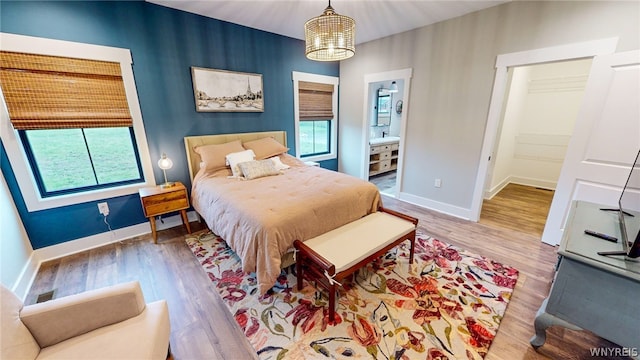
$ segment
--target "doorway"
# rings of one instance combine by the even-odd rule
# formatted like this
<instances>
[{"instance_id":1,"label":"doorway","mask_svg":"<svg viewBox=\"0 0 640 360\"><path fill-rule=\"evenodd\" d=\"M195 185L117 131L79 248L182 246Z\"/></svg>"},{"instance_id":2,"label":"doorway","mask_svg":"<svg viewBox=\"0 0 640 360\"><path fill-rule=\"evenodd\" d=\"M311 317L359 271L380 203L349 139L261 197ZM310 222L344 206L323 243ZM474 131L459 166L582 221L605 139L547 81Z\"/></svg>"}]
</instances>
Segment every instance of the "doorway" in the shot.
<instances>
[{"instance_id":1,"label":"doorway","mask_svg":"<svg viewBox=\"0 0 640 360\"><path fill-rule=\"evenodd\" d=\"M403 155L410 84L412 69L403 69L386 72L365 75L364 84L364 103L362 128L364 155L362 162L361 178L376 184L380 192L389 196L397 197L401 190L402 178Z\"/></svg>"},{"instance_id":2,"label":"doorway","mask_svg":"<svg viewBox=\"0 0 640 360\"><path fill-rule=\"evenodd\" d=\"M614 38L605 39L569 44L498 55L496 62L496 73L492 92L482 148L480 156L480 161L474 190L469 219L473 221L479 221L482 204L484 197L485 185L488 180L490 171L493 167L493 156L506 93L509 67L513 67L577 59L592 58L599 55L612 54L615 50L618 39ZM544 234L541 240L552 245L559 242L560 234L554 233L553 239L545 239ZM549 226L548 222L545 226L545 232ZM554 199L558 196L556 192Z\"/></svg>"},{"instance_id":3,"label":"doorway","mask_svg":"<svg viewBox=\"0 0 640 360\"><path fill-rule=\"evenodd\" d=\"M480 222L500 223L499 219L510 219L503 224L508 227L515 223L523 229L532 229L534 234L538 236L542 235L540 224L544 225L566 153L584 95L585 88L591 67L592 58L513 67L508 68L508 85L493 157L493 166L488 173L481 212ZM529 211L517 211L510 207L517 207L524 198L527 203L520 204ZM497 194L500 199L492 200ZM503 209L495 203L504 205ZM527 226L527 222L531 222L531 227Z\"/></svg>"},{"instance_id":4,"label":"doorway","mask_svg":"<svg viewBox=\"0 0 640 360\"><path fill-rule=\"evenodd\" d=\"M399 146L400 138L400 122L402 111L403 97L403 80L399 79L390 80L372 83L369 100L371 113L369 132L369 159L368 180L377 186L381 193L391 196L395 196L397 184L398 161L400 157Z\"/></svg>"}]
</instances>

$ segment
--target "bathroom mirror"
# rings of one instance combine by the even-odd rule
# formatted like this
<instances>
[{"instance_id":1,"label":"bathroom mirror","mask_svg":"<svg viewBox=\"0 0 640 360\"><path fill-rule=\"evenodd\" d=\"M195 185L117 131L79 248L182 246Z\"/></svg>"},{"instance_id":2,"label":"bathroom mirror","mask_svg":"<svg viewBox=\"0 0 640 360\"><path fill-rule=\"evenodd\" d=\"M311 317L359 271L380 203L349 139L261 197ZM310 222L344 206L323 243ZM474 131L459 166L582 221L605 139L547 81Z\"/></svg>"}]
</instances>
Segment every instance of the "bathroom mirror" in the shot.
<instances>
[{"instance_id":1,"label":"bathroom mirror","mask_svg":"<svg viewBox=\"0 0 640 360\"><path fill-rule=\"evenodd\" d=\"M391 117L391 106L392 102L391 95L387 89L379 89L377 93L377 111L376 126L389 126Z\"/></svg>"}]
</instances>

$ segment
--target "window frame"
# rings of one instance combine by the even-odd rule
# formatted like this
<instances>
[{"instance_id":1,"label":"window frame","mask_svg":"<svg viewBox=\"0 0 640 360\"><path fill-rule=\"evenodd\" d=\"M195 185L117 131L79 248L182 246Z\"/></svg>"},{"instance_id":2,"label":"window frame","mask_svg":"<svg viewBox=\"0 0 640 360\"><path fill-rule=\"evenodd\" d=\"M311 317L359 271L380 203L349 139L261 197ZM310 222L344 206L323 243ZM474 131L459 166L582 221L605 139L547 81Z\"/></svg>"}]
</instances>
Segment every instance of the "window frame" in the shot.
<instances>
[{"instance_id":1,"label":"window frame","mask_svg":"<svg viewBox=\"0 0 640 360\"><path fill-rule=\"evenodd\" d=\"M337 159L337 143L338 121L338 91L339 77L292 71L292 76L294 95L295 148L296 156L306 161L319 161ZM306 156L302 157L300 151L300 129L299 102L299 81L304 81L328 84L333 85L332 99L333 119L322 119L322 121L329 120L330 124L330 148L328 153Z\"/></svg>"},{"instance_id":2,"label":"window frame","mask_svg":"<svg viewBox=\"0 0 640 360\"><path fill-rule=\"evenodd\" d=\"M319 157L325 155L330 154L332 144L333 144L331 137L331 131L328 131L327 136L328 149L327 151L317 152L314 153L309 155L304 155L300 150L300 154L299 158L306 160L310 158ZM319 119L317 120L304 120L300 122L307 123L313 123L314 127L314 133L315 131L315 126L318 125L314 123L319 122L328 123L329 125L329 129L331 126L331 122L334 120L324 119ZM317 140L316 139L314 135L314 140Z\"/></svg>"},{"instance_id":3,"label":"window frame","mask_svg":"<svg viewBox=\"0 0 640 360\"><path fill-rule=\"evenodd\" d=\"M13 170L28 211L30 212L72 205L80 203L100 200L137 193L140 187L155 186L155 179L140 107L133 75L131 54L129 49L111 47L4 33L0 33L0 41L4 50L53 56L59 56L116 62L120 64L123 82L132 119L135 144L141 162L143 181L133 184L126 184L107 188L47 197L41 197L37 182L18 132L11 124L6 104L0 90L0 136Z\"/></svg>"},{"instance_id":4,"label":"window frame","mask_svg":"<svg viewBox=\"0 0 640 360\"><path fill-rule=\"evenodd\" d=\"M40 195L44 198L54 197L66 194L76 194L94 190L107 189L122 185L131 184L137 184L143 181L142 162L137 147L135 139L135 133L132 127L121 127L127 129L135 157L136 168L140 177L135 179L121 180L115 182L82 186L66 189L47 191L45 181L42 171L38 164L32 143L27 133L29 131L40 131L45 129L31 130L18 130L18 134L25 150L29 164L34 176ZM92 154L91 150L85 140L84 144L89 159L91 159L97 154ZM80 129L84 138L86 129L99 129L97 128L88 128L73 128L73 130ZM91 167L95 180L98 181L98 178L95 167L92 165ZM104 129L114 129L112 127ZM92 164L94 160L89 160ZM62 130L60 129L50 129L53 130Z\"/></svg>"}]
</instances>

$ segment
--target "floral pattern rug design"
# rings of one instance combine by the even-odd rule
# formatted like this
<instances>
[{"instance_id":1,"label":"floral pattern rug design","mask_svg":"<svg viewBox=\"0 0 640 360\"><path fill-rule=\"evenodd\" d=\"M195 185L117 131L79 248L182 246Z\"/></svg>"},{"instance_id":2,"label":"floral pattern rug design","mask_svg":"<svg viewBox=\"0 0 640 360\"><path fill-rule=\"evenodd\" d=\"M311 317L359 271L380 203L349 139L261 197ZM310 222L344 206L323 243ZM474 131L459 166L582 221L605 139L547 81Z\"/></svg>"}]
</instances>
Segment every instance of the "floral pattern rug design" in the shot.
<instances>
[{"instance_id":1,"label":"floral pattern rug design","mask_svg":"<svg viewBox=\"0 0 640 360\"><path fill-rule=\"evenodd\" d=\"M232 314L261 359L359 358L364 359L484 359L495 336L518 278L517 270L421 234L417 235L414 264L408 264L409 244L405 242L359 271L353 281L345 281L337 299L336 324L329 324L326 293L317 290L312 283L305 281L303 289L297 289L294 268L283 272L271 292L262 296L258 295L255 274L243 274L239 258L219 237L207 233L186 237L186 242L216 287Z\"/></svg>"}]
</instances>

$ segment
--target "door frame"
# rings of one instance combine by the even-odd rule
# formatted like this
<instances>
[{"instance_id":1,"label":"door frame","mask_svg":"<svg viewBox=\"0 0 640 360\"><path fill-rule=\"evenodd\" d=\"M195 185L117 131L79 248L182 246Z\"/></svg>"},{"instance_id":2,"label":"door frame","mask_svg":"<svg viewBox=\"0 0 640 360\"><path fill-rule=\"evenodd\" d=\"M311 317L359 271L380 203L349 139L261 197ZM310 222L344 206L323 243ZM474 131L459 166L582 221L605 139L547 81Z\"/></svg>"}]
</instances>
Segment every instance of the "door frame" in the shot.
<instances>
[{"instance_id":1,"label":"door frame","mask_svg":"<svg viewBox=\"0 0 640 360\"><path fill-rule=\"evenodd\" d=\"M494 166L493 153L501 119L504 100L506 96L508 75L508 68L551 62L571 60L586 58L614 53L618 42L618 37L567 44L498 55L496 61L496 71L482 147L471 207L470 220L477 222L479 220L489 168Z\"/></svg>"},{"instance_id":2,"label":"door frame","mask_svg":"<svg viewBox=\"0 0 640 360\"><path fill-rule=\"evenodd\" d=\"M396 80L403 80L403 110L400 117L400 134L398 163L394 196L398 197L401 189L404 160L404 156L406 136L406 126L409 108L410 90L410 84L412 76L412 67L403 69L367 74L364 75L364 92L362 128L362 148L365 149L363 158L361 160L361 167L360 178L368 181L369 162L370 148L369 144L370 132L370 106L369 101L370 85L379 82Z\"/></svg>"}]
</instances>

